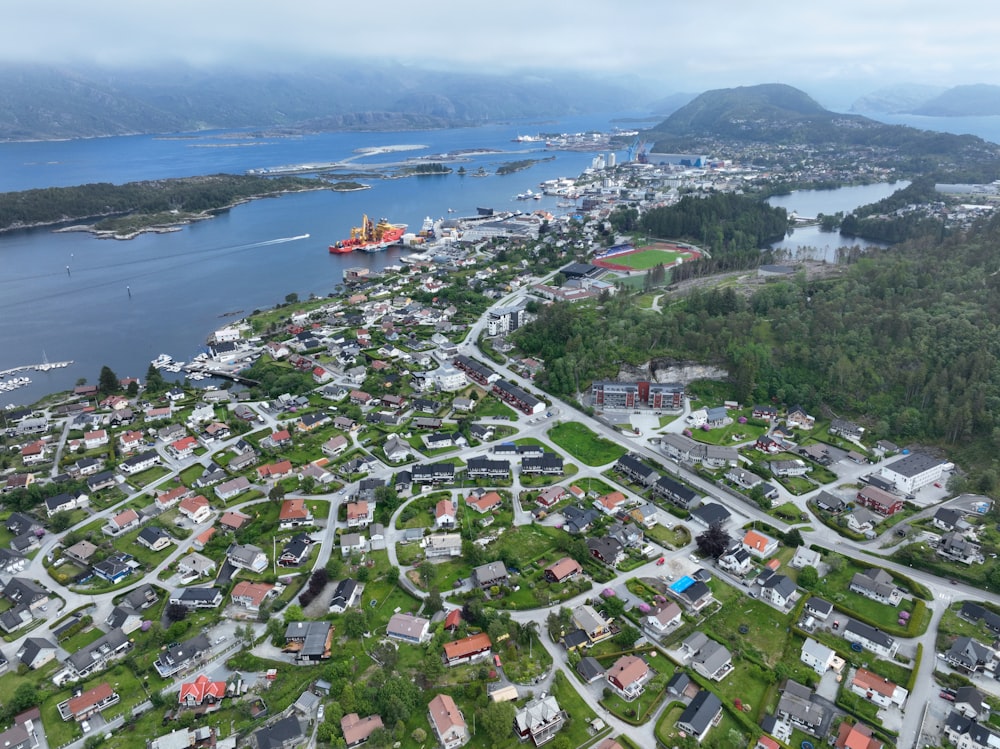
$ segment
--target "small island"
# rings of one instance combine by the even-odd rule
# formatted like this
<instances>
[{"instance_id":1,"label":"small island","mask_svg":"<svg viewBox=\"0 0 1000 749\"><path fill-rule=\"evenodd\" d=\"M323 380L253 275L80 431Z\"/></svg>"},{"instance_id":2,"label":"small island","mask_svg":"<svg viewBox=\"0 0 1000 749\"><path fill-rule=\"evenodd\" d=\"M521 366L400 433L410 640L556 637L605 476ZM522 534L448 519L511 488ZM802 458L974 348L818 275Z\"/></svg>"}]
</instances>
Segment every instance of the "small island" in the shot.
<instances>
[{"instance_id":1,"label":"small island","mask_svg":"<svg viewBox=\"0 0 1000 749\"><path fill-rule=\"evenodd\" d=\"M92 232L101 237L129 239L143 232L161 232L174 230L193 221L211 218L221 211L250 200L309 190L328 189L328 183L312 179L291 176L269 177L246 175L217 174L197 177L133 182L120 185L100 183L69 187L30 190L0 194L0 232L26 228L89 221L94 223L68 225L61 230ZM332 189L364 189L364 185L349 183L349 187L336 186Z\"/></svg>"}]
</instances>

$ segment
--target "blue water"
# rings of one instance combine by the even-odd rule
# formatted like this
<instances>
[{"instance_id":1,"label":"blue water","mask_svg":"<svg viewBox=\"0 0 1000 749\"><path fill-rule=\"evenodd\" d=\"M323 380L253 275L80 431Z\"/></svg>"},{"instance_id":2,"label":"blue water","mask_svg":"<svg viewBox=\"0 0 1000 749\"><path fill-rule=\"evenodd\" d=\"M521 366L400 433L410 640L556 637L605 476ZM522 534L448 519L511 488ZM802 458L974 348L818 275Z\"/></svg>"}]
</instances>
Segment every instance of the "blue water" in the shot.
<instances>
[{"instance_id":1,"label":"blue water","mask_svg":"<svg viewBox=\"0 0 1000 749\"><path fill-rule=\"evenodd\" d=\"M679 594L682 593L695 583L694 579L689 576L685 575L673 583L669 586L672 591Z\"/></svg>"},{"instance_id":2,"label":"blue water","mask_svg":"<svg viewBox=\"0 0 1000 749\"><path fill-rule=\"evenodd\" d=\"M475 156L463 165L470 172L520 158L556 156L525 171L502 177L446 176L372 181L372 190L350 193L314 192L249 203L175 233L142 236L127 242L99 240L85 234L56 234L44 228L0 234L0 369L43 361L76 360L74 367L32 374L33 386L0 395L0 403L29 403L52 391L70 388L79 377L96 382L101 365L109 365L121 376L143 376L150 360L162 352L190 360L212 331L230 321L225 312L270 307L290 293L325 295L334 291L346 267L363 264L377 269L398 259L399 249L372 255L329 256L325 246L346 234L364 212L419 227L425 216L471 215L479 205L498 209L555 210L556 199L518 203L513 197L547 179L576 176L591 163L592 153L537 151L537 144L512 143L516 135L613 129L614 114L540 122L515 122L451 130L380 133L325 133L292 138L256 137L249 132L221 139L219 132L182 137L133 136L73 141L0 144L0 191L217 173L311 162L330 162L353 156L357 148L409 144L424 145L425 149L357 159L357 166L464 149L498 149L505 153ZM871 201L841 190L794 194L795 208L806 214L803 200L816 198L816 211L833 212ZM790 239L810 245L814 241L799 230ZM959 123L940 119L942 128ZM308 232L310 239L289 241Z\"/></svg>"},{"instance_id":3,"label":"blue water","mask_svg":"<svg viewBox=\"0 0 1000 749\"><path fill-rule=\"evenodd\" d=\"M33 402L51 391L70 388L79 377L95 383L102 365L107 364L120 376L144 376L149 361L162 352L189 361L213 331L233 319L219 317L227 312L270 307L293 291L301 297L333 293L347 267L362 265L378 269L399 259L399 248L373 254L329 255L326 245L347 235L365 212L418 228L426 216L471 215L479 205L498 209L555 210L555 198L520 203L513 197L547 179L578 175L591 163L594 153L532 151L510 140L519 134L612 129L611 116L569 119L556 123L519 123L453 130L394 133L337 133L278 140L254 147L192 148L199 140L163 140L147 136L64 142L0 144L0 189L11 190L42 186L227 172L297 163L333 161L353 155L356 148L406 144L427 145L425 150L377 156L357 161L398 161L406 156L466 149L501 149L509 153L478 156L464 166L470 171L528 157L556 157L517 174L482 178L456 175L371 181L371 190L343 193L326 190L255 201L172 233L143 235L129 241L98 240L89 235L37 229L0 234L0 370L44 361L75 360L74 367L32 374L32 386L0 395L0 404ZM308 233L309 239L290 240Z\"/></svg>"}]
</instances>

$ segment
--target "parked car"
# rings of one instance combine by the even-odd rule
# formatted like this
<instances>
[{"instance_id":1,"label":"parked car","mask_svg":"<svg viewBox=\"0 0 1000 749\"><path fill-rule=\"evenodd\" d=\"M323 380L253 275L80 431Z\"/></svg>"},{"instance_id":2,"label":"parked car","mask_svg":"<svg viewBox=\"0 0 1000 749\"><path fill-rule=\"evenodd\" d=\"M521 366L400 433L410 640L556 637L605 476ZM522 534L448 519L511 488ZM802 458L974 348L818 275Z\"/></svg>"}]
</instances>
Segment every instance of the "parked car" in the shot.
<instances>
[{"instance_id":1,"label":"parked car","mask_svg":"<svg viewBox=\"0 0 1000 749\"><path fill-rule=\"evenodd\" d=\"M665 557L661 557L657 560L656 565L658 566L662 566L665 562Z\"/></svg>"}]
</instances>

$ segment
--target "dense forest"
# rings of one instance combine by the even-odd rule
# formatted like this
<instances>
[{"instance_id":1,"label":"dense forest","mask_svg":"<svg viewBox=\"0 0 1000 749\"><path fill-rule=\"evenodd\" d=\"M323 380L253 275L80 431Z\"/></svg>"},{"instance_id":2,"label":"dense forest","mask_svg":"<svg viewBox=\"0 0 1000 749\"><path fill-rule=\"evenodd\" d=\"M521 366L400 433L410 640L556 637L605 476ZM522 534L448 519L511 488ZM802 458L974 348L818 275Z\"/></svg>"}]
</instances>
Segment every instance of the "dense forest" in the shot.
<instances>
[{"instance_id":1,"label":"dense forest","mask_svg":"<svg viewBox=\"0 0 1000 749\"><path fill-rule=\"evenodd\" d=\"M663 313L640 309L627 294L611 298L600 308L558 304L542 309L537 320L515 334L521 350L547 362L539 383L555 394L572 396L588 387L593 379L616 376L622 364L640 365L656 357L720 364L729 370L740 401L800 402L808 408L861 419L873 433L903 441L926 440L955 445L975 443L1000 448L1000 252L1000 217L964 235L922 238L863 256L835 279L808 281L803 277L769 283L748 297L728 288L694 291L680 303L664 305Z\"/></svg>"},{"instance_id":2,"label":"dense forest","mask_svg":"<svg viewBox=\"0 0 1000 749\"><path fill-rule=\"evenodd\" d=\"M55 187L0 194L0 231L20 227L132 213L147 214L160 214L172 211L194 213L215 210L249 198L318 188L319 184L315 180L297 177L270 178L244 175L219 174L200 177L143 181L123 184L99 183L70 187Z\"/></svg>"},{"instance_id":3,"label":"dense forest","mask_svg":"<svg viewBox=\"0 0 1000 749\"><path fill-rule=\"evenodd\" d=\"M941 202L941 196L935 191L935 180L930 177L919 177L908 186L877 202L860 207L843 218L839 231L844 236L857 237L888 243L895 243L918 237L934 236L940 239L944 236L945 226L942 220L926 214L922 209L910 210L911 206L926 206Z\"/></svg>"}]
</instances>

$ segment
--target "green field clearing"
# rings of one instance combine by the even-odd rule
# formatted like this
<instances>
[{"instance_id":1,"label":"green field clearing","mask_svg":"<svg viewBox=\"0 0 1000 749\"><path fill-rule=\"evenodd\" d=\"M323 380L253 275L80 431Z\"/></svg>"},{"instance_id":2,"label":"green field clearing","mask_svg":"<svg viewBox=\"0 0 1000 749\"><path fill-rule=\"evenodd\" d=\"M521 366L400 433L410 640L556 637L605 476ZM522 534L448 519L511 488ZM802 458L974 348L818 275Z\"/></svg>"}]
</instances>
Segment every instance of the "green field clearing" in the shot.
<instances>
[{"instance_id":1,"label":"green field clearing","mask_svg":"<svg viewBox=\"0 0 1000 749\"><path fill-rule=\"evenodd\" d=\"M585 426L574 422L566 422L553 427L548 433L548 437L557 445L588 466L599 466L614 462L627 452L626 448L597 435Z\"/></svg>"},{"instance_id":2,"label":"green field clearing","mask_svg":"<svg viewBox=\"0 0 1000 749\"><path fill-rule=\"evenodd\" d=\"M684 257L687 253L655 249L647 249L626 255L607 258L607 262L639 270L646 270L660 264L667 266L674 264L678 259Z\"/></svg>"}]
</instances>

